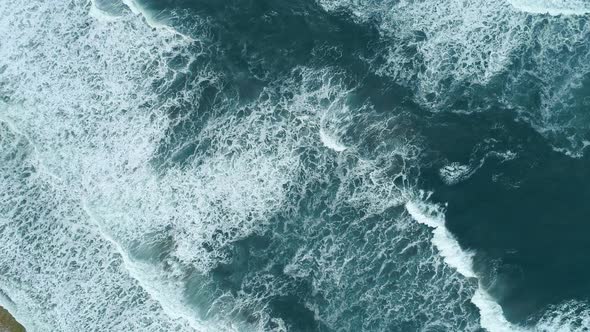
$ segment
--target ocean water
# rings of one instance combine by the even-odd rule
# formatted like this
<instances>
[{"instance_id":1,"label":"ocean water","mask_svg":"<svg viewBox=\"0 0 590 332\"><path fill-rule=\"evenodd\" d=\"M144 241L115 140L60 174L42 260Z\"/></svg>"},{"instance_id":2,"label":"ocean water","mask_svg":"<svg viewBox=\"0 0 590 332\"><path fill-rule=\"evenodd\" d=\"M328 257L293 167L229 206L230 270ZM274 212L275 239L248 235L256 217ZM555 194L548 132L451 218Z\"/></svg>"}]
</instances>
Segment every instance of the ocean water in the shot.
<instances>
[{"instance_id":1,"label":"ocean water","mask_svg":"<svg viewBox=\"0 0 590 332\"><path fill-rule=\"evenodd\" d=\"M29 331L590 331L590 223L590 160L586 148L590 143L590 2L581 0L0 0L0 303Z\"/></svg>"}]
</instances>

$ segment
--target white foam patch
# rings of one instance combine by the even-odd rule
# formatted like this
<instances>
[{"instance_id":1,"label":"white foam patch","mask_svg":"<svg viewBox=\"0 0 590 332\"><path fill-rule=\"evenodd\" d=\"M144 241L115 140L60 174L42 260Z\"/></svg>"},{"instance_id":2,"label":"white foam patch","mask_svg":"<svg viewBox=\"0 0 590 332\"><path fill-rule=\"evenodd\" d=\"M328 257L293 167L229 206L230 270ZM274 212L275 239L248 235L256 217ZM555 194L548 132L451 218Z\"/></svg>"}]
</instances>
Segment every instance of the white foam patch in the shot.
<instances>
[{"instance_id":1,"label":"white foam patch","mask_svg":"<svg viewBox=\"0 0 590 332\"><path fill-rule=\"evenodd\" d=\"M196 101L203 86L216 84L216 76L210 72L194 70L195 81L186 83L184 91L169 91L176 78L186 74L189 66L196 67L196 56L188 50L196 41L168 29L151 29L138 16L124 13L112 20L98 20L86 14L92 9L86 1L62 6L17 1L1 4L0 32L14 37L2 41L1 58L0 93L8 98L10 104L3 108L0 119L26 140L34 176L24 182L24 186L56 186L58 192L46 190L48 195L28 201L35 192L23 189L23 207L31 216L45 205L57 206L59 212L31 225L48 234L44 239L57 245L36 250L16 231L24 221L12 209L15 188L5 187L0 202L2 213L15 229L6 229L4 249L18 256L3 256L2 267L9 271L0 282L18 306L18 318L29 327L38 324L45 330L171 330L262 330L267 321L280 322L266 313L266 303L255 297L239 297L220 290L207 274L218 265L228 261L233 243L265 229L274 214L294 208L286 201L287 193L301 170L301 161L296 151L299 146L317 146L318 119L320 100L333 100L342 94L328 83L322 82L322 73L301 70L297 82L283 82L264 92L258 100L226 114L212 117L198 133L188 128L189 138L173 155L186 155L182 163L169 165L156 172L153 166L160 146L168 144L186 118L171 119L167 111ZM86 267L80 274L71 274L67 267L71 258L64 246L96 253L79 259ZM53 266L52 273L36 273L39 262L15 266L10 263L41 254L43 263ZM2 169L2 175L11 174L16 182L22 172L16 160ZM92 235L71 236L72 229L92 228ZM258 322L245 322L242 313L256 311ZM288 89L292 98L286 98L272 89ZM220 107L237 107L229 97ZM117 319L101 314L103 308L110 310ZM196 145L193 153L183 153L190 144ZM23 19L36 23L22 29ZM123 295L113 294L112 289L118 289ZM43 229L48 225L55 225L55 229ZM83 281L84 289L75 289ZM99 268L113 266L113 271Z\"/></svg>"},{"instance_id":2,"label":"white foam patch","mask_svg":"<svg viewBox=\"0 0 590 332\"><path fill-rule=\"evenodd\" d=\"M439 169L439 174L444 183L448 185L454 185L463 181L469 178L473 174L475 170L474 170L468 165L464 165L457 162L453 162Z\"/></svg>"},{"instance_id":3,"label":"white foam patch","mask_svg":"<svg viewBox=\"0 0 590 332\"><path fill-rule=\"evenodd\" d=\"M534 14L547 14L555 16L560 15L584 15L590 13L590 5L587 1L581 0L508 0L509 3L517 9L526 12Z\"/></svg>"},{"instance_id":4,"label":"white foam patch","mask_svg":"<svg viewBox=\"0 0 590 332\"><path fill-rule=\"evenodd\" d=\"M348 149L349 147L342 143L340 137L344 135L342 126L343 124L351 121L351 111L345 103L340 99L333 99L326 108L320 119L320 125L319 134L320 140L324 146L337 152L342 152ZM345 94L350 91L343 91L340 93Z\"/></svg>"},{"instance_id":5,"label":"white foam patch","mask_svg":"<svg viewBox=\"0 0 590 332\"><path fill-rule=\"evenodd\" d=\"M100 9L97 7L93 5L90 9L89 14L90 15L98 20L105 21L105 22L112 21L117 19L117 16L111 14L105 11Z\"/></svg>"},{"instance_id":6,"label":"white foam patch","mask_svg":"<svg viewBox=\"0 0 590 332\"><path fill-rule=\"evenodd\" d=\"M347 147L339 142L338 139L327 133L325 129L321 128L319 133L322 143L328 148L333 150L337 152L341 152L346 151Z\"/></svg>"},{"instance_id":7,"label":"white foam patch","mask_svg":"<svg viewBox=\"0 0 590 332\"><path fill-rule=\"evenodd\" d=\"M458 162L452 162L444 166L439 169L439 175L442 181L447 185L451 186L467 180L477 172L482 167L483 167L486 161L491 158L498 160L501 164L512 160L516 158L517 154L511 150L501 151L496 151L492 150L487 152L482 156L475 158L474 154L468 164L462 164ZM478 149L477 147L474 152L477 153ZM487 146L482 149L489 149Z\"/></svg>"}]
</instances>

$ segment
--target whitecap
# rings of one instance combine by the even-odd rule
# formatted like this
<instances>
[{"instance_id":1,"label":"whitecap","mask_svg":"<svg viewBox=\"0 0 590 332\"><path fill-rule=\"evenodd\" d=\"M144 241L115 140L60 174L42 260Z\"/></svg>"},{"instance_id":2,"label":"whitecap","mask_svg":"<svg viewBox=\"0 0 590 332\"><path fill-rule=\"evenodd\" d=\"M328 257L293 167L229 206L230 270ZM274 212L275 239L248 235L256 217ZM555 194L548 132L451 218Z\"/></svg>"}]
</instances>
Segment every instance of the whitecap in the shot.
<instances>
[{"instance_id":1,"label":"whitecap","mask_svg":"<svg viewBox=\"0 0 590 332\"><path fill-rule=\"evenodd\" d=\"M337 152L342 152L346 150L347 148L346 146L340 143L338 139L327 133L325 129L321 128L319 132L320 138L322 143L328 148L333 150Z\"/></svg>"},{"instance_id":2,"label":"whitecap","mask_svg":"<svg viewBox=\"0 0 590 332\"><path fill-rule=\"evenodd\" d=\"M454 185L463 181L469 178L475 171L468 165L461 164L457 162L453 162L440 168L439 171L439 175L445 184L450 185Z\"/></svg>"}]
</instances>

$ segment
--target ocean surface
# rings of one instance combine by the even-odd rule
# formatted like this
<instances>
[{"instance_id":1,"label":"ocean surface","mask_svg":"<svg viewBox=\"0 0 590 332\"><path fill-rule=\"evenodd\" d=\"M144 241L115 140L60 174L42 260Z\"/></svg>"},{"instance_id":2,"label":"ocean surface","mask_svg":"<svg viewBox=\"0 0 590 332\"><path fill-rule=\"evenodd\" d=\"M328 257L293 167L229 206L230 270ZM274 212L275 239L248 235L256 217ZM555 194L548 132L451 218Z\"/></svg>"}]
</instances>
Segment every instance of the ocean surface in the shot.
<instances>
[{"instance_id":1,"label":"ocean surface","mask_svg":"<svg viewBox=\"0 0 590 332\"><path fill-rule=\"evenodd\" d=\"M0 303L29 331L490 331L590 331L590 154L586 149L590 144L590 1L579 0L0 0Z\"/></svg>"}]
</instances>

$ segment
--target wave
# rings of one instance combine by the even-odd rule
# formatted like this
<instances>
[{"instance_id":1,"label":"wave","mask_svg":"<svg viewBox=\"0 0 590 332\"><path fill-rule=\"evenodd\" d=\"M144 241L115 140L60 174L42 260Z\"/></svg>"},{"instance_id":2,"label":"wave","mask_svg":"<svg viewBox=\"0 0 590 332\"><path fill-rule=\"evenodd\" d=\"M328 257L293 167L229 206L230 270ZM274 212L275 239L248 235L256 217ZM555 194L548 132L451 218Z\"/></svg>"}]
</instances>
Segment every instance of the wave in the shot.
<instances>
[{"instance_id":1,"label":"wave","mask_svg":"<svg viewBox=\"0 0 590 332\"><path fill-rule=\"evenodd\" d=\"M409 214L419 223L424 224L431 228L433 233L432 241L435 247L439 250L441 255L446 263L467 278L477 278L476 274L473 270L472 253L462 249L452 234L446 229L445 224L444 215L438 206L425 203L423 201L409 201L405 206ZM512 324L507 321L499 304L483 289L479 282L478 287L471 300L478 308L481 316L481 326L489 331L496 332L527 331L526 329Z\"/></svg>"},{"instance_id":2,"label":"wave","mask_svg":"<svg viewBox=\"0 0 590 332\"><path fill-rule=\"evenodd\" d=\"M148 330L174 329L189 330L188 326L179 321L173 321L163 314L160 307L126 272L119 257L110 245L94 232L90 224L85 224L86 216L75 200L68 199L67 191L55 177L43 175L45 171L37 158L34 146L4 121L2 121L2 154L15 153L18 157L3 165L2 172L5 176L2 185L2 233L8 240L3 242L2 266L5 272L1 279L1 287L15 304L8 307L28 330L69 330L75 327L85 328L102 327L107 329ZM22 181L22 174L30 174L31 180ZM16 261L26 263L15 266ZM29 201L31 197L35 198L34 202Z\"/></svg>"},{"instance_id":3,"label":"wave","mask_svg":"<svg viewBox=\"0 0 590 332\"><path fill-rule=\"evenodd\" d=\"M366 0L362 1L320 0L320 4L330 11L348 9L359 23L376 25L382 33L385 49L382 54L369 61L379 75L390 78L412 89L418 102L433 112L448 110L459 112L479 112L499 107L513 109L518 115L519 119L528 123L551 142L555 150L579 158L587 147L587 120L583 95L588 83L585 77L590 71L588 64L590 49L584 41L588 38L587 14L590 8L585 1L546 0L476 1L465 2L452 0L437 2L428 1ZM493 101L480 99L486 95L498 95Z\"/></svg>"},{"instance_id":4,"label":"wave","mask_svg":"<svg viewBox=\"0 0 590 332\"><path fill-rule=\"evenodd\" d=\"M585 331L590 325L590 309L587 303L573 300L547 307L538 317L529 318L527 326L518 325L510 322L505 318L502 308L496 301L484 288L480 282L470 301L478 307L481 319L481 327L491 332L559 331ZM405 205L406 210L415 221L432 229L433 236L431 240L433 244L438 250L446 263L467 278L479 278L473 270L473 253L462 249L455 238L445 227L444 212L440 206L428 202L429 194L421 192L416 199L410 199Z\"/></svg>"},{"instance_id":5,"label":"wave","mask_svg":"<svg viewBox=\"0 0 590 332\"><path fill-rule=\"evenodd\" d=\"M12 37L0 42L0 156L7 162L0 165L0 230L2 236L0 290L15 304L7 307L31 330L262 330L281 330L322 326L333 330L408 329L477 330L481 325L493 331L517 327L507 323L498 304L480 286L472 266L472 254L463 250L444 226L444 214L418 191L421 145L404 112L379 113L368 103L353 108L347 103L354 91L334 68L297 67L268 84L250 101L239 100L230 87L215 52L216 44L205 35L184 35L159 21L154 13L131 0L124 6L103 1L74 1L70 4L17 0L0 3L0 33ZM456 48L461 55L456 68L469 78L482 70L492 77L505 61L499 58L472 71L469 44ZM298 298L292 304L297 320L280 305L285 298ZM428 63L441 68L455 67L431 58ZM437 78L438 73L428 72L420 79ZM434 41L429 49L445 44Z\"/></svg>"},{"instance_id":6,"label":"wave","mask_svg":"<svg viewBox=\"0 0 590 332\"><path fill-rule=\"evenodd\" d=\"M168 29L151 28L140 16L124 9L106 20L90 16L92 5L84 0L70 5L15 1L0 4L2 34L14 36L2 42L0 54L2 109L2 151L9 162L0 166L4 181L0 198L3 237L0 287L15 302L17 317L31 330L99 329L104 330L279 330L299 324L273 304L285 297L305 295L298 304L312 322L333 328L426 326L475 329L478 323L473 308L464 304L473 289L437 257L428 240L428 234L398 210L414 186L410 177L419 149L402 128L382 130L395 119L384 119L368 105L361 113L345 107L350 91L330 69L297 68L268 85L253 102L238 102L232 91L224 90L223 73L217 70L196 35L188 38ZM348 148L337 154L326 150L321 136L323 127L345 140ZM262 235L273 249L241 248ZM340 306L350 300L364 311L353 314ZM374 272L379 272L378 284L363 282ZM242 263L241 252L253 251L247 266ZM235 268L234 279L226 280L223 271ZM365 247L363 254L351 250L359 244ZM382 142L376 150L370 146L374 140ZM305 292L300 285L313 285Z\"/></svg>"}]
</instances>

